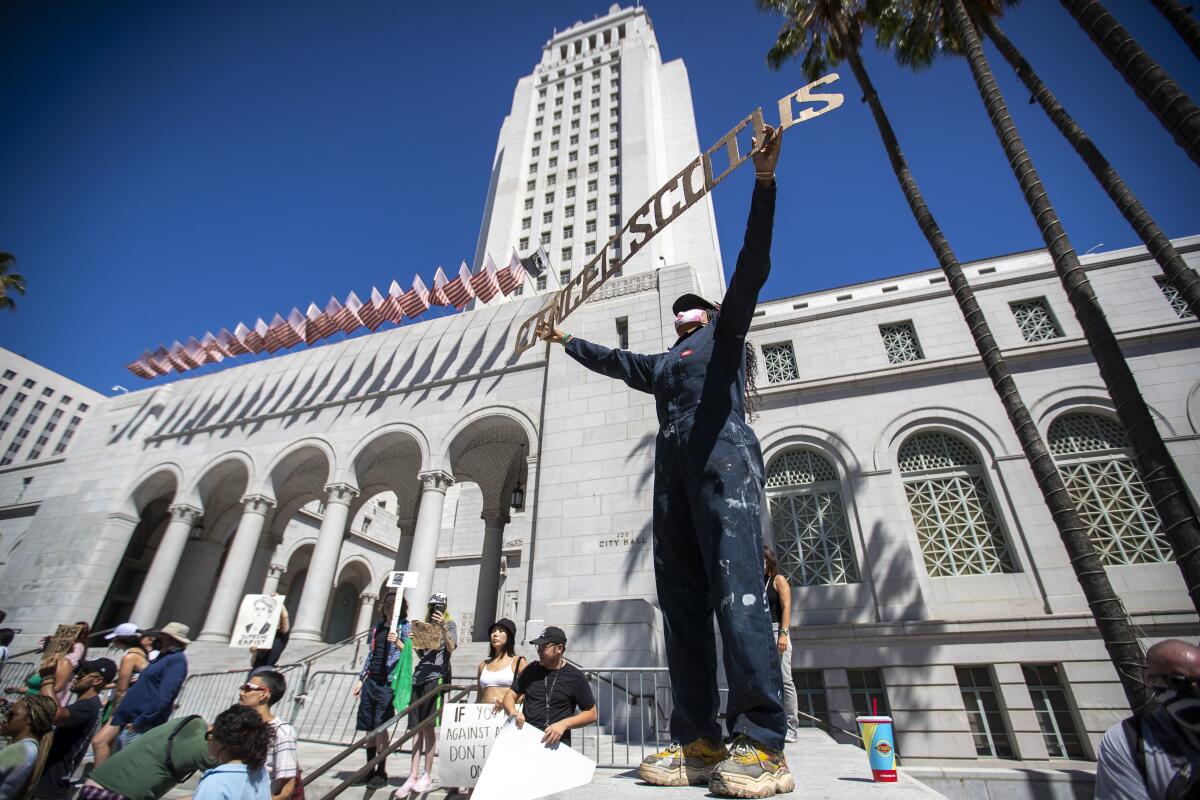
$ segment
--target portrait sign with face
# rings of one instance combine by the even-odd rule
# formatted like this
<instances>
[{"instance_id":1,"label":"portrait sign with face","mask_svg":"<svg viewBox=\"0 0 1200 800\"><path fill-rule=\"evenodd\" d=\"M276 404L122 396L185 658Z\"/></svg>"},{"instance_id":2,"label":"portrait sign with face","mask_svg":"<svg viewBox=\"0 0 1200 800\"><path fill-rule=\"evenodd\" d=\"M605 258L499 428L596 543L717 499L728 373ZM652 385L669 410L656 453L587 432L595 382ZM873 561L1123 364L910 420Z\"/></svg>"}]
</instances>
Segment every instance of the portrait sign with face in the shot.
<instances>
[{"instance_id":1,"label":"portrait sign with face","mask_svg":"<svg viewBox=\"0 0 1200 800\"><path fill-rule=\"evenodd\" d=\"M282 595L267 595L258 594L245 596L242 600L229 644L230 647L243 648L269 649L273 644L285 599Z\"/></svg>"}]
</instances>

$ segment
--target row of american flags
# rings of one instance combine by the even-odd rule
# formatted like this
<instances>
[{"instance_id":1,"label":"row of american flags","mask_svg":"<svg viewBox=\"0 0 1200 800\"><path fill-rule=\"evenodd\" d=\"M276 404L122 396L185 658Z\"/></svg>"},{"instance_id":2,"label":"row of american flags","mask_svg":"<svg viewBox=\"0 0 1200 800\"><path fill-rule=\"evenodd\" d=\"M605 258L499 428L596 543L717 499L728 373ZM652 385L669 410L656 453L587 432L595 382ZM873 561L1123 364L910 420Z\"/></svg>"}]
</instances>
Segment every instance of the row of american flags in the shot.
<instances>
[{"instance_id":1,"label":"row of american flags","mask_svg":"<svg viewBox=\"0 0 1200 800\"><path fill-rule=\"evenodd\" d=\"M490 255L473 275L464 260L457 275L451 280L439 266L429 287L418 274L406 292L393 280L386 294L373 287L368 300L361 300L352 290L343 302L332 296L323 309L312 302L305 313L295 308L285 317L277 313L269 324L260 318L251 327L239 322L231 333L226 327L218 333L206 332L202 338L191 337L186 343L175 342L170 347L160 346L152 352L148 350L125 367L135 375L147 379L174 372L180 373L245 354L277 351L314 343L339 333L348 334L364 328L374 331L387 321L399 325L403 320L416 318L435 306L461 310L474 300L490 302L499 296L507 297L517 291L531 275L536 277L548 271L549 261L543 248L539 246L538 251L523 259L514 251L506 267L497 269Z\"/></svg>"}]
</instances>

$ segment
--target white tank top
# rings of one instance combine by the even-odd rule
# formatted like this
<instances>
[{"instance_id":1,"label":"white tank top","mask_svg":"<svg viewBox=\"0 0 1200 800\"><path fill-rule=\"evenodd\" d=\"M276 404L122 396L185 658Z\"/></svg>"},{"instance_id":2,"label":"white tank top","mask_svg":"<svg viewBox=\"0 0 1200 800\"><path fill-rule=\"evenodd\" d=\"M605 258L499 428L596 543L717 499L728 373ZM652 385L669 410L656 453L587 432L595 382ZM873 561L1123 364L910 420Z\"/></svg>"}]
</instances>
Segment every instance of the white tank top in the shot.
<instances>
[{"instance_id":1,"label":"white tank top","mask_svg":"<svg viewBox=\"0 0 1200 800\"><path fill-rule=\"evenodd\" d=\"M508 688L512 685L515 677L514 670L516 659L511 660L506 668L496 671L491 671L485 666L479 678L479 684L481 688L486 689L494 687Z\"/></svg>"}]
</instances>

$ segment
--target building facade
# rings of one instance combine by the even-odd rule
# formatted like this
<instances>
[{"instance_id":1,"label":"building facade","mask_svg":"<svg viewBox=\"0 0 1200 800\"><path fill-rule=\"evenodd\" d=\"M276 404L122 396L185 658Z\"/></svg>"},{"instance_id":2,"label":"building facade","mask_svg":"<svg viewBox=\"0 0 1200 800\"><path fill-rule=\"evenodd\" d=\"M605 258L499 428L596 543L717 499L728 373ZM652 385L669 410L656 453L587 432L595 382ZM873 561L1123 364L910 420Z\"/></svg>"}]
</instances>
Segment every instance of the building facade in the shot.
<instances>
[{"instance_id":1,"label":"building facade","mask_svg":"<svg viewBox=\"0 0 1200 800\"><path fill-rule=\"evenodd\" d=\"M573 659L586 666L658 667L663 661L652 561L651 502L656 421L652 397L581 368L556 346L513 352L513 332L545 299L528 296L93 402L68 451L52 463L25 460L0 467L0 498L19 497L27 522L9 533L13 503L0 507L5 565L0 577L0 605L30 637L66 620L188 622L207 642L227 641L238 602L246 592L281 591L293 608L293 640L317 642L364 626L379 583L393 566L421 573L409 603L421 606L431 590L446 591L461 626L479 640L495 617L510 616L524 631L555 623L567 629ZM749 335L759 355L759 413L752 423L763 446L772 541L793 588L793 663L803 711L844 728L874 699L895 715L905 762L1050 764L1095 757L1100 734L1127 712L1124 697L1033 477L940 271L929 271L760 303ZM1109 576L1147 641L1172 636L1195 638L1200 629L1096 367L1045 251L1032 251L963 266L1024 397L1101 547ZM1194 496L1200 495L1200 326L1157 279L1157 267L1141 248L1087 256L1082 260L1157 423ZM659 64L644 10L619 11L552 38L534 75L522 79L502 133L479 253L500 252L520 236L527 184L512 185L513 152L533 147L532 133L512 121L535 113L541 74L569 80L594 58L619 60L622 138L630 98L679 68ZM699 239L674 223L675 245L641 254L570 317L569 332L602 344L659 353L674 341L670 303L684 291L719 296L722 280L709 207L693 208ZM640 162L647 194L681 164L620 156L620 181ZM1193 268L1200 262L1200 236L1176 242ZM550 222L552 258L562 241L556 196ZM775 269L804 269L795 254L775 253ZM540 167L531 198L538 215L547 167ZM638 59L646 66L635 87L625 71Z\"/></svg>"}]
</instances>

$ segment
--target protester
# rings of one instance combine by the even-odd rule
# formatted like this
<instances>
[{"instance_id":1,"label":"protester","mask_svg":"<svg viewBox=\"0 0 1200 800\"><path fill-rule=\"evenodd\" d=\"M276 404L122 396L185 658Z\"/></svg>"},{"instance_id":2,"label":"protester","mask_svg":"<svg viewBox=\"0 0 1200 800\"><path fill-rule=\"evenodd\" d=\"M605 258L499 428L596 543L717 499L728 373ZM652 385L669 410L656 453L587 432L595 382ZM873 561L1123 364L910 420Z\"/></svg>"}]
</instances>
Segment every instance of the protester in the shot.
<instances>
[{"instance_id":1,"label":"protester","mask_svg":"<svg viewBox=\"0 0 1200 800\"><path fill-rule=\"evenodd\" d=\"M279 604L279 619L274 639L270 648L251 648L251 670L276 666L288 642L290 635L290 620L286 606Z\"/></svg>"},{"instance_id":2,"label":"protester","mask_svg":"<svg viewBox=\"0 0 1200 800\"><path fill-rule=\"evenodd\" d=\"M57 661L58 669L56 677L57 690L56 698L60 706L65 706L70 699L71 689L71 681L75 668L85 659L87 652L87 644L90 637L90 625L85 621L80 621L75 623L79 630L74 642L62 660ZM42 650L48 645L52 637L45 637L42 641Z\"/></svg>"},{"instance_id":3,"label":"protester","mask_svg":"<svg viewBox=\"0 0 1200 800\"><path fill-rule=\"evenodd\" d=\"M81 800L158 800L199 770L207 770L217 765L218 761L208 753L208 724L201 716L193 715L177 720L172 720L147 731L135 741L116 752L102 765L92 770L81 791Z\"/></svg>"},{"instance_id":4,"label":"protester","mask_svg":"<svg viewBox=\"0 0 1200 800\"><path fill-rule=\"evenodd\" d=\"M102 707L99 693L117 676L118 666L109 658L81 661L77 668L70 688L76 695L75 702L57 709L54 721L54 735L42 776L33 795L40 800L66 800L73 792L71 778L86 753L89 740L99 723ZM56 664L50 664L40 670L43 680L40 690L43 696L55 699Z\"/></svg>"},{"instance_id":5,"label":"protester","mask_svg":"<svg viewBox=\"0 0 1200 800\"><path fill-rule=\"evenodd\" d=\"M515 625L511 620L504 618L497 621L489 628L490 649L488 658L479 664L477 677L478 685L476 703L492 703L501 708L503 697L525 665L524 657L515 655L515 642L516 630Z\"/></svg>"},{"instance_id":6,"label":"protester","mask_svg":"<svg viewBox=\"0 0 1200 800\"><path fill-rule=\"evenodd\" d=\"M269 754L273 728L254 710L243 706L234 706L222 712L214 721L208 746L209 754L219 765L203 773L191 800L271 800L271 783L265 764Z\"/></svg>"},{"instance_id":7,"label":"protester","mask_svg":"<svg viewBox=\"0 0 1200 800\"><path fill-rule=\"evenodd\" d=\"M271 800L290 800L301 778L297 756L297 733L291 724L274 716L271 709L285 694L287 689L285 677L280 673L272 670L259 670L240 688L240 701L242 705L254 709L273 730L273 737L266 761L266 769L271 782Z\"/></svg>"},{"instance_id":8,"label":"protester","mask_svg":"<svg viewBox=\"0 0 1200 800\"><path fill-rule=\"evenodd\" d=\"M767 598L780 659L784 709L787 719L786 742L798 742L799 734L798 698L792 673L792 647L790 633L791 611L791 591L787 578L780 574L778 560L773 550L764 545L764 567Z\"/></svg>"},{"instance_id":9,"label":"protester","mask_svg":"<svg viewBox=\"0 0 1200 800\"><path fill-rule=\"evenodd\" d=\"M11 706L3 724L0 728L0 734L9 740L10 744L0 751L0 800L29 800L40 778L48 756L53 737L53 725L58 706L56 698L39 695L22 697Z\"/></svg>"},{"instance_id":10,"label":"protester","mask_svg":"<svg viewBox=\"0 0 1200 800\"><path fill-rule=\"evenodd\" d=\"M153 662L158 658L161 648L161 637L152 632L145 631L141 631L140 645L147 653L148 661Z\"/></svg>"},{"instance_id":11,"label":"protester","mask_svg":"<svg viewBox=\"0 0 1200 800\"><path fill-rule=\"evenodd\" d=\"M775 169L780 150L780 130L766 125L752 155L757 176L743 246L721 305L689 293L679 296L672 305L678 339L665 354L642 355L585 342L544 322L538 327L539 338L564 344L567 354L589 369L624 382L633 389L654 394L660 430L656 442L653 517L655 574L674 703L671 721L672 746L644 760L639 773L648 782L671 785L708 782L713 794L757 797L792 791L795 785L783 752L787 724L770 620L762 605L762 543L763 461L757 438L745 419L756 395L757 352L746 340L760 290L768 276L776 194ZM733 741L728 752L721 742L713 620L715 612L721 632L726 673L730 678L725 724Z\"/></svg>"},{"instance_id":12,"label":"protester","mask_svg":"<svg viewBox=\"0 0 1200 800\"><path fill-rule=\"evenodd\" d=\"M1109 729L1101 740L1096 773L1095 796L1097 800L1166 800L1200 797L1200 648L1177 639L1168 639L1154 645L1147 651L1147 682L1152 688L1161 706L1148 714L1128 718Z\"/></svg>"},{"instance_id":13,"label":"protester","mask_svg":"<svg viewBox=\"0 0 1200 800\"><path fill-rule=\"evenodd\" d=\"M569 746L571 741L571 730L593 723L597 718L597 710L593 694L584 674L564 659L567 640L561 628L550 626L529 643L537 647L538 660L530 663L522 670L504 696L502 703L506 712L514 717L518 729L527 721L544 731L542 742L550 748L561 742ZM524 696L523 710L519 712L515 709L518 696Z\"/></svg>"},{"instance_id":14,"label":"protester","mask_svg":"<svg viewBox=\"0 0 1200 800\"><path fill-rule=\"evenodd\" d=\"M0 668L2 668L8 659L11 645L15 637L15 631L10 628L0 628Z\"/></svg>"},{"instance_id":15,"label":"protester","mask_svg":"<svg viewBox=\"0 0 1200 800\"><path fill-rule=\"evenodd\" d=\"M407 601L401 600L400 620L395 631L391 628L397 590L381 587L375 610L378 620L368 635L367 650L359 675L352 688L352 694L359 699L356 726L357 731L374 731L394 716L393 671L401 658L404 640L410 636L410 627L407 621ZM355 785L367 785L376 789L387 785L386 758L380 760L373 769L356 780ZM379 751L387 747L389 739L387 731L382 730L366 741L366 760L370 762L375 759Z\"/></svg>"},{"instance_id":16,"label":"protester","mask_svg":"<svg viewBox=\"0 0 1200 800\"><path fill-rule=\"evenodd\" d=\"M172 621L157 632L162 639L161 654L140 673L138 681L131 685L109 723L119 730L118 741L120 746L124 747L146 731L167 721L172 712L174 702L188 673L187 659L184 650L190 642L188 626Z\"/></svg>"},{"instance_id":17,"label":"protester","mask_svg":"<svg viewBox=\"0 0 1200 800\"><path fill-rule=\"evenodd\" d=\"M444 593L436 592L430 596L425 622L440 627L438 648L416 649L417 662L414 667L412 682L412 695L414 702L409 714L408 725L410 731L432 716L434 720L417 733L413 740L413 749L409 777L395 793L395 798L404 798L413 793L419 795L431 789L437 730L439 724L443 696L439 693L421 702L420 698L434 691L443 683L448 683L451 675L451 655L457 646L457 627L447 611L448 599ZM425 766L421 772L422 758Z\"/></svg>"},{"instance_id":18,"label":"protester","mask_svg":"<svg viewBox=\"0 0 1200 800\"><path fill-rule=\"evenodd\" d=\"M104 714L104 723L93 739L94 764L98 766L111 755L113 744L120 732L120 728L111 723L112 718L128 690L150 663L148 653L144 646L145 635L134 623L128 622L119 625L105 637L114 646L124 650L119 666L114 689Z\"/></svg>"}]
</instances>

